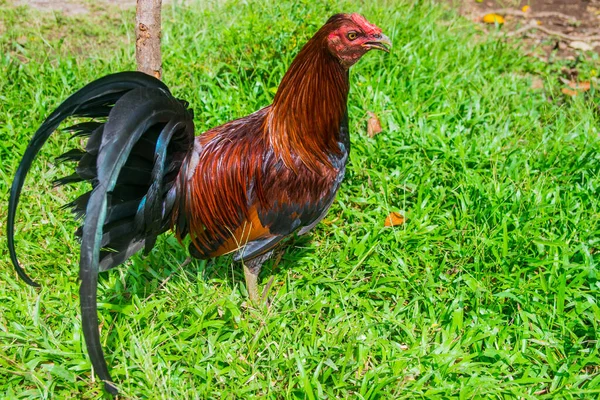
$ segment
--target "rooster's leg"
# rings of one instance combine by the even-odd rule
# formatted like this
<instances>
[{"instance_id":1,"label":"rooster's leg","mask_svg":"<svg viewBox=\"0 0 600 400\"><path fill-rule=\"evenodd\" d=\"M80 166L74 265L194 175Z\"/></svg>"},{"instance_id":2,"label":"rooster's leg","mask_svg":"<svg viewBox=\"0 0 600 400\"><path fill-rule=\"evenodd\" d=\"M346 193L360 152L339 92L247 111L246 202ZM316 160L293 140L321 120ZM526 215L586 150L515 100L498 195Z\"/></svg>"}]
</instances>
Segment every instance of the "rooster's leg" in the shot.
<instances>
[{"instance_id":1,"label":"rooster's leg","mask_svg":"<svg viewBox=\"0 0 600 400\"><path fill-rule=\"evenodd\" d=\"M271 257L273 252L269 251L270 252L265 253L250 260L243 262L244 276L245 276L246 286L251 302L255 304L259 304L266 299L266 293L259 297L258 286L258 277L262 267L263 263Z\"/></svg>"}]
</instances>

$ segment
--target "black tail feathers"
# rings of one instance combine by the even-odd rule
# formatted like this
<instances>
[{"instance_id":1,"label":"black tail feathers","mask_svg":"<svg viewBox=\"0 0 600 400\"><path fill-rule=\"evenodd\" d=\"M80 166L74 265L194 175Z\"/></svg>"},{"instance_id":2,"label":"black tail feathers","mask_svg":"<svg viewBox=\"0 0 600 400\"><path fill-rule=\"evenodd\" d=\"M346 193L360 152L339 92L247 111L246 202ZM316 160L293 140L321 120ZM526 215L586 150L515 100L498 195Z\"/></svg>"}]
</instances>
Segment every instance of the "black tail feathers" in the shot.
<instances>
[{"instance_id":1,"label":"black tail feathers","mask_svg":"<svg viewBox=\"0 0 600 400\"><path fill-rule=\"evenodd\" d=\"M10 192L7 223L7 235L10 258L19 276L31 286L40 286L29 278L29 277L20 266L16 253L14 243L14 227L16 212L21 191L27 174L35 157L46 141L64 119L71 117L83 117L106 118L115 102L126 93L136 88L149 87L157 88L168 92L168 88L160 81L149 76L135 72L124 72L101 78L89 84L71 96L64 102L47 118L34 135L27 148L16 173ZM87 126L79 127L86 133L91 132ZM91 122L96 126L99 122Z\"/></svg>"},{"instance_id":2,"label":"black tail feathers","mask_svg":"<svg viewBox=\"0 0 600 400\"><path fill-rule=\"evenodd\" d=\"M58 157L58 161L76 163L75 173L54 182L59 185L84 181L90 182L93 189L66 205L74 211L75 215L84 219L78 234L81 238L80 277L81 282L80 295L83 328L87 346L94 369L105 382L107 391L115 393L99 341L96 302L97 274L121 264L136 252L144 248L147 252L153 247L158 235L170 228L173 218L171 214L177 191L177 173L192 150L194 138L193 117L185 102L174 98L162 81L138 72L124 72L101 78L89 84L71 96L47 118L32 138L21 161L11 188L8 213L7 234L10 257L19 276L30 285L38 286L21 268L16 255L14 239L14 222L20 194L27 173L37 153L62 121L70 117L89 117L89 121L74 125L66 129L75 137L88 137L85 149L73 149Z\"/></svg>"}]
</instances>

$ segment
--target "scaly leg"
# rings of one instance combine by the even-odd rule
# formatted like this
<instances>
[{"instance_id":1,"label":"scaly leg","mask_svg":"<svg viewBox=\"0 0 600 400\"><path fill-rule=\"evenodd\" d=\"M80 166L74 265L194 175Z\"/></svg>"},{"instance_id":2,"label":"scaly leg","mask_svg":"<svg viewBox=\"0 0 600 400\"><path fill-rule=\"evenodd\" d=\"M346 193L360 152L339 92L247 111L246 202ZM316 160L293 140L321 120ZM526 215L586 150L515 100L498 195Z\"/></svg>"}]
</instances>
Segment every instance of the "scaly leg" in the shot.
<instances>
[{"instance_id":1,"label":"scaly leg","mask_svg":"<svg viewBox=\"0 0 600 400\"><path fill-rule=\"evenodd\" d=\"M180 269L182 269L187 266L187 265L191 263L192 259L189 255L184 262L181 264Z\"/></svg>"},{"instance_id":2,"label":"scaly leg","mask_svg":"<svg viewBox=\"0 0 600 400\"><path fill-rule=\"evenodd\" d=\"M266 292L263 292L263 296L259 297L258 286L258 277L264 262L268 260L272 255L273 251L265 253L250 260L243 262L243 267L247 290L252 303L256 305L260 304L265 301ZM267 290L270 286L270 281L265 289Z\"/></svg>"}]
</instances>

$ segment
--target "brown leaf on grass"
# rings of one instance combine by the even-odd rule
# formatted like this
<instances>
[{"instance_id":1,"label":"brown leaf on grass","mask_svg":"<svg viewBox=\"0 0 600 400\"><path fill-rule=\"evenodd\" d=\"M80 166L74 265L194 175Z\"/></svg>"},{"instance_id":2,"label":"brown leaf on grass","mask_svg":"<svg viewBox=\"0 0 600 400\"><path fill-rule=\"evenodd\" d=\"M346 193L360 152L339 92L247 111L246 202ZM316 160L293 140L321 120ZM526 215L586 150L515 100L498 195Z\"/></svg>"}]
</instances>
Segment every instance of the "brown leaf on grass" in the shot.
<instances>
[{"instance_id":1,"label":"brown leaf on grass","mask_svg":"<svg viewBox=\"0 0 600 400\"><path fill-rule=\"evenodd\" d=\"M580 93L587 91L590 89L591 85L589 81L581 82L570 81L566 84L570 87L561 89L562 93L569 96L575 96Z\"/></svg>"},{"instance_id":2,"label":"brown leaf on grass","mask_svg":"<svg viewBox=\"0 0 600 400\"><path fill-rule=\"evenodd\" d=\"M482 19L484 23L491 24L496 24L496 23L500 24L504 24L505 20L502 16L498 14L491 13L489 14L484 15Z\"/></svg>"},{"instance_id":3,"label":"brown leaf on grass","mask_svg":"<svg viewBox=\"0 0 600 400\"><path fill-rule=\"evenodd\" d=\"M581 91L586 91L590 89L591 85L589 81L579 82L574 82L572 81L568 83L568 86L573 89Z\"/></svg>"},{"instance_id":4,"label":"brown leaf on grass","mask_svg":"<svg viewBox=\"0 0 600 400\"><path fill-rule=\"evenodd\" d=\"M578 91L567 88L563 88L562 90L561 88L561 92L566 95L574 97L575 96L578 94Z\"/></svg>"},{"instance_id":5,"label":"brown leaf on grass","mask_svg":"<svg viewBox=\"0 0 600 400\"><path fill-rule=\"evenodd\" d=\"M372 138L373 137L377 134L381 132L382 130L380 121L376 114L372 112L367 113L369 117L367 124L367 132L368 136Z\"/></svg>"},{"instance_id":6,"label":"brown leaf on grass","mask_svg":"<svg viewBox=\"0 0 600 400\"><path fill-rule=\"evenodd\" d=\"M544 82L541 78L535 77L532 79L531 88L535 90L538 89L543 89L544 87Z\"/></svg>"},{"instance_id":7,"label":"brown leaf on grass","mask_svg":"<svg viewBox=\"0 0 600 400\"><path fill-rule=\"evenodd\" d=\"M405 218L401 213L397 212L392 212L386 218L384 226L389 227L401 225L405 223Z\"/></svg>"}]
</instances>

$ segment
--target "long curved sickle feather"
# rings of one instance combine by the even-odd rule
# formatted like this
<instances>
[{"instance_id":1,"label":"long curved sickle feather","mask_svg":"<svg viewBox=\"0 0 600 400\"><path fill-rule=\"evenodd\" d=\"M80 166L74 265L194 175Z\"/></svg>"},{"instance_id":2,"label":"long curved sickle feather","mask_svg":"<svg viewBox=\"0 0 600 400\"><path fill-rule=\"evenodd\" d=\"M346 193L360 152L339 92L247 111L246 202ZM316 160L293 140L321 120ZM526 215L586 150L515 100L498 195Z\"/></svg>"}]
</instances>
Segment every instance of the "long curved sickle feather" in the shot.
<instances>
[{"instance_id":1,"label":"long curved sickle feather","mask_svg":"<svg viewBox=\"0 0 600 400\"><path fill-rule=\"evenodd\" d=\"M155 87L170 93L166 85L157 79L139 72L122 72L101 78L87 85L72 95L59 106L44 122L36 132L28 146L17 170L10 192L7 223L7 240L10 257L16 272L30 286L39 287L40 285L33 281L25 272L20 265L16 253L14 239L14 228L16 212L21 192L25 179L34 159L43 145L63 120L70 116L87 115L91 112L109 103L113 103L125 92L138 87ZM109 113L105 111L104 116Z\"/></svg>"},{"instance_id":2,"label":"long curved sickle feather","mask_svg":"<svg viewBox=\"0 0 600 400\"><path fill-rule=\"evenodd\" d=\"M102 225L106 215L106 187L98 187L91 195L88 208L92 205L97 212L86 214L82 238L80 266L80 303L82 319L82 327L88 353L95 371L105 384L105 389L113 395L119 392L112 382L100 343L97 309L97 297L98 267L100 243L102 236Z\"/></svg>"},{"instance_id":3,"label":"long curved sickle feather","mask_svg":"<svg viewBox=\"0 0 600 400\"><path fill-rule=\"evenodd\" d=\"M137 90L126 94L115 104L105 125L97 163L98 183L92 192L86 210L86 217L83 225L80 260L80 302L82 318L82 325L87 348L92 364L99 377L104 381L106 390L115 395L118 391L112 382L100 342L97 309L97 288L99 268L99 257L102 244L103 226L106 218L108 195L114 188L120 173L137 141L152 127L158 123L166 123L166 127L163 131L157 144L160 151L155 156L154 179L159 178L158 174L162 169L163 158L162 148L167 146L175 129L182 125L170 121L178 116L174 109L185 112L184 108L166 93L155 89L149 88L144 90Z\"/></svg>"}]
</instances>

